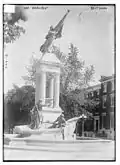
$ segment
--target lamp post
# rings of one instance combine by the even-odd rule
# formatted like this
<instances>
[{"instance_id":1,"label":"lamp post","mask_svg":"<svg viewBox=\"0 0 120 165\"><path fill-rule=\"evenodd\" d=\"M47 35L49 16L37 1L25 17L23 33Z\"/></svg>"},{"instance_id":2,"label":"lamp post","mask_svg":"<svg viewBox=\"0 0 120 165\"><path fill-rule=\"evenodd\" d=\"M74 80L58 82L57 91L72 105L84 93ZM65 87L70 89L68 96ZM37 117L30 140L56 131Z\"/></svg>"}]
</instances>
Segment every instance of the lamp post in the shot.
<instances>
[{"instance_id":1,"label":"lamp post","mask_svg":"<svg viewBox=\"0 0 120 165\"><path fill-rule=\"evenodd\" d=\"M86 120L87 116L83 114L79 117L82 119L82 137L84 137L84 120L85 118Z\"/></svg>"}]
</instances>

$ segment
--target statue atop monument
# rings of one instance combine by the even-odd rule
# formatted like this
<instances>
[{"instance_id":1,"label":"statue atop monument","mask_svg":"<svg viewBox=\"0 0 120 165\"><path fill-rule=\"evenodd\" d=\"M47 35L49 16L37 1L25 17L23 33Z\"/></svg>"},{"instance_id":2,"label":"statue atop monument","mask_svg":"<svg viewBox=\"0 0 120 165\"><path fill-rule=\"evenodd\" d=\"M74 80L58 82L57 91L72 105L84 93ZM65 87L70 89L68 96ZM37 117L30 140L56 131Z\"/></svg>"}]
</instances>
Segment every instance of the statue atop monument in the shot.
<instances>
[{"instance_id":1,"label":"statue atop monument","mask_svg":"<svg viewBox=\"0 0 120 165\"><path fill-rule=\"evenodd\" d=\"M50 26L50 29L48 33L45 38L46 38L46 40L42 46L41 44L40 50L44 55L47 51L48 53L48 50L51 45L53 41L54 40L59 38L63 35L61 34L62 32L64 21L66 17L70 11L69 9L67 12L57 25L56 25L54 29L53 26Z\"/></svg>"}]
</instances>

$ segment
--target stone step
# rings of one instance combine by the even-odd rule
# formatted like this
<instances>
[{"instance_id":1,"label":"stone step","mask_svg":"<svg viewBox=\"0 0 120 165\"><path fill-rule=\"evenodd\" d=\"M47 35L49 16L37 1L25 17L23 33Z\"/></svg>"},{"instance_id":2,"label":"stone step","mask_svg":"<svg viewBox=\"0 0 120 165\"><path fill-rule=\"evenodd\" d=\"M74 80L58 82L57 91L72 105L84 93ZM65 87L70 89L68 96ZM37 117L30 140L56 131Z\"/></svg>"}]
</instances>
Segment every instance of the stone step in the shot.
<instances>
[{"instance_id":1,"label":"stone step","mask_svg":"<svg viewBox=\"0 0 120 165\"><path fill-rule=\"evenodd\" d=\"M23 144L27 145L44 146L57 146L55 145L60 146L67 146L71 147L72 145L76 146L81 144L83 143L87 144L94 143L102 144L101 143L103 144L104 143L109 143L113 141L109 140L98 139L94 140L96 139L92 140L82 140L84 139L80 140L62 140L62 137L59 138L61 139L55 139L52 135L50 136L51 135L47 136L46 135L44 136L34 136L36 135L28 137L23 138L9 137L4 138L4 140L5 144L9 145L10 144L15 144L19 145Z\"/></svg>"},{"instance_id":2,"label":"stone step","mask_svg":"<svg viewBox=\"0 0 120 165\"><path fill-rule=\"evenodd\" d=\"M86 146L83 142L83 145L82 143L78 145L74 145L76 144L68 145L70 144L66 145L65 143L62 145L57 145L59 144L49 145L40 143L42 144L40 145L35 145L35 143L31 143L30 145L23 143L13 143L10 145L4 145L4 149L11 150L21 150L26 151L24 150L29 151L44 151L59 152L76 152L91 151L91 144L89 145L87 144ZM102 148L101 144L97 144L98 148L97 146L97 149L95 145L92 146L92 149L95 153L95 151L99 151L101 152L105 150L104 147L104 143ZM109 147L109 145L107 145L107 150ZM86 147L87 145L87 149Z\"/></svg>"}]
</instances>

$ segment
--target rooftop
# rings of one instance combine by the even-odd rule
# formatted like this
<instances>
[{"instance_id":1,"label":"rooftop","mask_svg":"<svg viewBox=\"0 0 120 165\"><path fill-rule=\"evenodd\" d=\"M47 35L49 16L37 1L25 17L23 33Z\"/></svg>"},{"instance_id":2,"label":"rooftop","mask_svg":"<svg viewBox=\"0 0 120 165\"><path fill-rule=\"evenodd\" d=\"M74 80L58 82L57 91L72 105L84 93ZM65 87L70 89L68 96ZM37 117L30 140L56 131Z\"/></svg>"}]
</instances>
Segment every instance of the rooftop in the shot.
<instances>
[{"instance_id":1,"label":"rooftop","mask_svg":"<svg viewBox=\"0 0 120 165\"><path fill-rule=\"evenodd\" d=\"M109 81L114 78L115 78L115 74L114 74L110 76L101 76L101 79L98 81L103 82L109 80Z\"/></svg>"}]
</instances>

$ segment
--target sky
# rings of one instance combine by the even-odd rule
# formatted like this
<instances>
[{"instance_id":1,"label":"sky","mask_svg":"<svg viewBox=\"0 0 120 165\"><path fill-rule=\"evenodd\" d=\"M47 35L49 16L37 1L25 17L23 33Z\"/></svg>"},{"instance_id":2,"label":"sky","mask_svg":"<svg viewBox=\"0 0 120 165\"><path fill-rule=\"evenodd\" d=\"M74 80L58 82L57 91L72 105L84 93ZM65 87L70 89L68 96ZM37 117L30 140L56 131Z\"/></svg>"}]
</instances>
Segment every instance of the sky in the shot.
<instances>
[{"instance_id":1,"label":"sky","mask_svg":"<svg viewBox=\"0 0 120 165\"><path fill-rule=\"evenodd\" d=\"M107 9L102 9L90 10L89 6L83 6L76 5L78 6L49 6L47 10L33 9L29 5L29 9L25 9L28 16L28 21L19 23L25 28L26 32L25 34L21 35L19 39L17 39L13 44L8 44L5 50L5 54L8 54L8 63L7 68L4 73L4 91L5 93L12 88L12 84L15 84L19 86L24 85L25 81L21 78L27 74L26 66L28 66L30 62L30 58L32 57L34 51L35 57L40 57L40 46L44 43L46 34L48 33L49 28L51 25L55 26L61 19L68 9L70 9L70 12L65 20L61 38L54 41L55 45L60 47L60 50L64 52L64 53L68 53L68 48L71 42L72 43L79 48L80 54L80 58L84 59L87 67L89 65L94 65L95 69L95 78L97 83L101 75L108 76L112 75L114 71L114 51L113 53L114 47L114 10L112 6L107 7Z\"/></svg>"}]
</instances>

